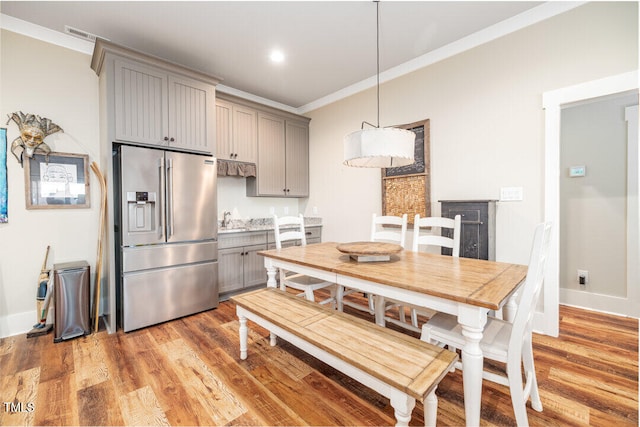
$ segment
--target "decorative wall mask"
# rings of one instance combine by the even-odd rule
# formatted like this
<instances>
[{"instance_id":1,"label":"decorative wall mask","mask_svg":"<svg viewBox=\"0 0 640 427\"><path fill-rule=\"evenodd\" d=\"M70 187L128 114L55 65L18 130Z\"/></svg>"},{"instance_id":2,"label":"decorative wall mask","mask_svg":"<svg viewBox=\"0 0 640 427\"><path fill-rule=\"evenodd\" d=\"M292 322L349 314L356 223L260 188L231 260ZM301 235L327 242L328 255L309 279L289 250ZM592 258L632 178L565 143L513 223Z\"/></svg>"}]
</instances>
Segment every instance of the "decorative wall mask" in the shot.
<instances>
[{"instance_id":1,"label":"decorative wall mask","mask_svg":"<svg viewBox=\"0 0 640 427\"><path fill-rule=\"evenodd\" d=\"M21 112L9 114L7 125L13 120L19 128L21 135L12 142L11 147L11 151L22 167L23 164L23 156L24 154L31 159L36 152L40 152L44 154L48 160L48 156L51 151L50 147L43 141L45 137L59 131L64 132L63 129L49 119L32 114L25 114Z\"/></svg>"}]
</instances>

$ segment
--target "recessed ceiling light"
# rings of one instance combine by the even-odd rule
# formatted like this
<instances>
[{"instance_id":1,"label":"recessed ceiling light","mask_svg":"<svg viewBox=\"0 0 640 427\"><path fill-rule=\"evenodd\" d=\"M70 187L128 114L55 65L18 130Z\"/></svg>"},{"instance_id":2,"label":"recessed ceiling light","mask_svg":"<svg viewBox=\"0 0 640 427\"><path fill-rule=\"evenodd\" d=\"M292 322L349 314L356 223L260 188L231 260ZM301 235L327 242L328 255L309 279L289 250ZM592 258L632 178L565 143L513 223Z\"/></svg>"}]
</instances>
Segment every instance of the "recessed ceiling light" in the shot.
<instances>
[{"instance_id":1,"label":"recessed ceiling light","mask_svg":"<svg viewBox=\"0 0 640 427\"><path fill-rule=\"evenodd\" d=\"M270 60L275 63L280 63L284 61L285 57L284 53L282 51L275 49L270 54Z\"/></svg>"}]
</instances>

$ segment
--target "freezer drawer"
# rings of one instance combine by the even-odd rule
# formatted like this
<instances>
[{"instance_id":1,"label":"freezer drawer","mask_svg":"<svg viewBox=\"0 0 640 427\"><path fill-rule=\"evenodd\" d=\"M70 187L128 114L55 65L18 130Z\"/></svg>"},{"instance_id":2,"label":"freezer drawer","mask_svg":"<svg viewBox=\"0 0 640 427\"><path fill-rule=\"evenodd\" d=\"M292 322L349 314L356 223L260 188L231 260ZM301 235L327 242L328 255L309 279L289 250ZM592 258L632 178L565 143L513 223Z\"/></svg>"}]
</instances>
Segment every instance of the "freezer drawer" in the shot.
<instances>
[{"instance_id":1,"label":"freezer drawer","mask_svg":"<svg viewBox=\"0 0 640 427\"><path fill-rule=\"evenodd\" d=\"M217 284L218 266L217 262L212 262L123 274L122 303L122 325L125 332L217 307L218 303L218 293Z\"/></svg>"},{"instance_id":2,"label":"freezer drawer","mask_svg":"<svg viewBox=\"0 0 640 427\"><path fill-rule=\"evenodd\" d=\"M206 241L204 242L196 242L130 247L123 248L122 271L125 273L142 270L167 267L170 266L202 262L217 261L218 242L214 241Z\"/></svg>"}]
</instances>

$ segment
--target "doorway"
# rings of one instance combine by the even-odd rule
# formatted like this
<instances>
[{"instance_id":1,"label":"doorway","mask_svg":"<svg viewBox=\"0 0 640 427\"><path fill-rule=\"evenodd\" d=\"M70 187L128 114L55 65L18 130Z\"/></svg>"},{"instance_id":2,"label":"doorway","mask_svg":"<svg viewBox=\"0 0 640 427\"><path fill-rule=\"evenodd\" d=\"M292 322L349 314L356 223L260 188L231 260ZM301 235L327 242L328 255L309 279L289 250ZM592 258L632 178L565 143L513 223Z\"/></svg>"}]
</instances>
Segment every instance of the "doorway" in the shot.
<instances>
[{"instance_id":1,"label":"doorway","mask_svg":"<svg viewBox=\"0 0 640 427\"><path fill-rule=\"evenodd\" d=\"M560 212L561 199L560 186L560 177L570 172L561 168L560 159L562 110L573 105L584 103L588 100L619 94L634 94L637 100L638 88L638 72L631 72L557 90L545 93L543 97L543 103L545 110L545 220L554 222L554 227L550 254L544 288L543 304L536 314L535 325L536 329L553 336L558 335L558 306L561 301L560 282L560 228L562 224ZM627 241L638 241L639 236L633 224L638 220L637 216L626 222L632 226L627 229ZM578 291L571 296L579 295L592 301L600 302L604 299L593 293ZM636 292L626 292L627 304L637 308L639 303ZM562 290L562 302L566 304L567 292ZM605 307L589 307L604 311L611 311ZM626 247L620 250L621 254L628 252ZM574 305L586 306L584 302L579 302ZM629 288L633 287L632 281L628 280ZM637 132L634 144L637 148ZM632 191L633 185L628 190ZM580 173L579 167L576 172ZM637 189L635 195L637 200Z\"/></svg>"}]
</instances>

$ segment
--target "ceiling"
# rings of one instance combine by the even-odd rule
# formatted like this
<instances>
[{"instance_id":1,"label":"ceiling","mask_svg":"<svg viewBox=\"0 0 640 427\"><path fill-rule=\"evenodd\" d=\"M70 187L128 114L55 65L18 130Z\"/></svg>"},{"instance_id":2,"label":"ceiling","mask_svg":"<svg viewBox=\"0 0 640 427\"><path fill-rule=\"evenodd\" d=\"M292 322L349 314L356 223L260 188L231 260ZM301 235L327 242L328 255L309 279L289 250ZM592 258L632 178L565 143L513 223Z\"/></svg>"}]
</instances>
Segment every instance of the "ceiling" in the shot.
<instances>
[{"instance_id":1,"label":"ceiling","mask_svg":"<svg viewBox=\"0 0 640 427\"><path fill-rule=\"evenodd\" d=\"M307 105L376 76L376 5L370 1L286 1L282 2L218 1L141 1L89 1L73 2L51 1L1 1L0 13L60 32L67 25L137 50L160 57L221 78L223 87L247 93L302 111ZM382 1L380 5L380 70L384 71L399 66L538 6L544 2L510 1ZM287 58L281 64L270 62L269 53L275 48L282 50Z\"/></svg>"}]
</instances>

